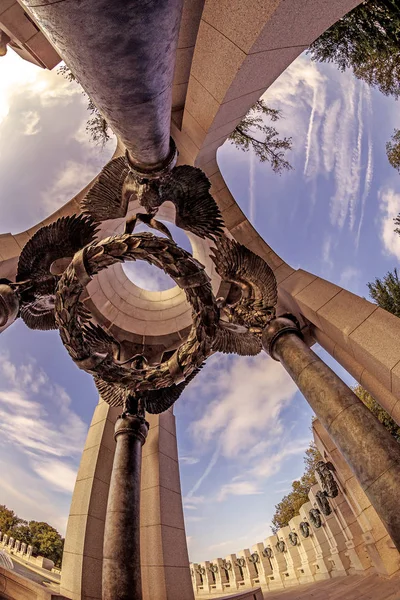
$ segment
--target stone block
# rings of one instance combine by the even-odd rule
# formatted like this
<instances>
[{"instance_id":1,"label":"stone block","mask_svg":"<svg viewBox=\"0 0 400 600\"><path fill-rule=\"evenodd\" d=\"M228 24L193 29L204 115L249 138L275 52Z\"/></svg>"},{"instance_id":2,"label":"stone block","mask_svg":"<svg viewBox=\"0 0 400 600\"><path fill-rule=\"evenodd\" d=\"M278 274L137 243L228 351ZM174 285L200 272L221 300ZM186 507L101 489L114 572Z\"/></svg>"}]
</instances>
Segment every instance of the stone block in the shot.
<instances>
[{"instance_id":1,"label":"stone block","mask_svg":"<svg viewBox=\"0 0 400 600\"><path fill-rule=\"evenodd\" d=\"M299 269L295 271L282 283L280 287L284 289L286 292L292 296L296 296L300 292L305 289L308 285L317 279L317 276Z\"/></svg>"},{"instance_id":2,"label":"stone block","mask_svg":"<svg viewBox=\"0 0 400 600\"><path fill-rule=\"evenodd\" d=\"M71 553L90 556L95 558L102 555L104 530L104 521L96 518L90 515L70 515L68 521L65 545L65 551Z\"/></svg>"},{"instance_id":3,"label":"stone block","mask_svg":"<svg viewBox=\"0 0 400 600\"><path fill-rule=\"evenodd\" d=\"M261 2L258 0L254 0L244 3L239 0L208 0L205 5L203 14L203 18L237 46L246 54L250 52L250 50L260 35L265 23L269 20L279 4L281 0L274 0L267 2Z\"/></svg>"},{"instance_id":4,"label":"stone block","mask_svg":"<svg viewBox=\"0 0 400 600\"><path fill-rule=\"evenodd\" d=\"M228 102L242 96L244 92L250 93L260 89L267 90L270 86L301 53L307 46L302 47L278 48L248 55L243 61L235 78L225 95L224 102ZM264 67L268 64L269 68Z\"/></svg>"},{"instance_id":5,"label":"stone block","mask_svg":"<svg viewBox=\"0 0 400 600\"><path fill-rule=\"evenodd\" d=\"M235 78L245 58L245 53L220 32L206 22L202 20L199 28L192 65L191 76L197 79L210 93L219 103L223 102L227 91Z\"/></svg>"},{"instance_id":6,"label":"stone block","mask_svg":"<svg viewBox=\"0 0 400 600\"><path fill-rule=\"evenodd\" d=\"M89 429L85 447L86 450L94 446L99 446L100 444L104 446L113 452L115 451L115 447L114 432L115 424L108 420L98 422L90 426Z\"/></svg>"},{"instance_id":7,"label":"stone block","mask_svg":"<svg viewBox=\"0 0 400 600\"><path fill-rule=\"evenodd\" d=\"M143 447L143 457L147 456L154 453L161 452L177 461L178 459L177 446L176 437L164 428L158 426L156 427L151 427L145 444Z\"/></svg>"},{"instance_id":8,"label":"stone block","mask_svg":"<svg viewBox=\"0 0 400 600\"><path fill-rule=\"evenodd\" d=\"M26 16L21 6L16 2L1 14L1 27L10 37L15 38L22 44L31 38L37 33L38 29Z\"/></svg>"},{"instance_id":9,"label":"stone block","mask_svg":"<svg viewBox=\"0 0 400 600\"><path fill-rule=\"evenodd\" d=\"M106 483L109 483L115 451L103 446L99 447L97 446L93 446L83 451L77 477L77 481L82 479L91 478L95 476L102 481Z\"/></svg>"},{"instance_id":10,"label":"stone block","mask_svg":"<svg viewBox=\"0 0 400 600\"><path fill-rule=\"evenodd\" d=\"M192 61L194 50L194 46L186 47L178 48L176 52L176 58L174 76L173 82L175 85L178 84L187 83L189 79Z\"/></svg>"},{"instance_id":11,"label":"stone block","mask_svg":"<svg viewBox=\"0 0 400 600\"><path fill-rule=\"evenodd\" d=\"M350 343L349 336L376 310L376 306L365 300L345 290L341 290L338 294L335 295L317 311L318 318L320 322L322 330L330 337L337 342L352 355L354 345ZM360 362L358 356L354 357Z\"/></svg>"},{"instance_id":12,"label":"stone block","mask_svg":"<svg viewBox=\"0 0 400 600\"><path fill-rule=\"evenodd\" d=\"M373 304L368 303L371 307L369 316L350 334L350 339L353 352L356 359L388 389L391 390L391 371L400 360L400 347L399 343L400 335L400 319Z\"/></svg>"},{"instance_id":13,"label":"stone block","mask_svg":"<svg viewBox=\"0 0 400 600\"><path fill-rule=\"evenodd\" d=\"M168 489L167 488L149 488L141 491L141 526L146 527L153 525L164 525L180 529L184 529L184 521L181 495Z\"/></svg>"},{"instance_id":14,"label":"stone block","mask_svg":"<svg viewBox=\"0 0 400 600\"><path fill-rule=\"evenodd\" d=\"M182 124L182 133L187 135L192 141L195 145L198 151L202 146L206 138L207 133L192 115L189 111L185 110L184 112Z\"/></svg>"},{"instance_id":15,"label":"stone block","mask_svg":"<svg viewBox=\"0 0 400 600\"><path fill-rule=\"evenodd\" d=\"M210 128L218 111L220 104L204 86L194 77L190 77L187 92L185 107L185 111L189 111L194 118L204 131L208 131ZM185 122L185 115L182 121ZM217 125L225 124L222 122ZM231 117L230 120L231 120L236 117Z\"/></svg>"},{"instance_id":16,"label":"stone block","mask_svg":"<svg viewBox=\"0 0 400 600\"><path fill-rule=\"evenodd\" d=\"M82 576L82 588L85 592L87 596L96 600L101 600L102 596L101 574L102 572L102 560L88 556L83 556L85 567Z\"/></svg>"},{"instance_id":17,"label":"stone block","mask_svg":"<svg viewBox=\"0 0 400 600\"><path fill-rule=\"evenodd\" d=\"M361 375L360 383L379 403L390 415L394 418L392 414L396 405L398 400L392 393L387 390L384 385L379 382L367 369L364 369ZM398 418L400 423L400 415L396 418Z\"/></svg>"},{"instance_id":18,"label":"stone block","mask_svg":"<svg viewBox=\"0 0 400 600\"><path fill-rule=\"evenodd\" d=\"M169 567L165 568L165 578L167 593L167 600L193 600L194 596L189 567L190 565L182 567ZM149 596L152 598L156 598L156 596Z\"/></svg>"},{"instance_id":19,"label":"stone block","mask_svg":"<svg viewBox=\"0 0 400 600\"><path fill-rule=\"evenodd\" d=\"M317 278L308 285L296 295L296 301L305 317L308 319L321 330L325 331L321 324L316 312L320 309L342 290L341 288L321 278Z\"/></svg>"}]
</instances>

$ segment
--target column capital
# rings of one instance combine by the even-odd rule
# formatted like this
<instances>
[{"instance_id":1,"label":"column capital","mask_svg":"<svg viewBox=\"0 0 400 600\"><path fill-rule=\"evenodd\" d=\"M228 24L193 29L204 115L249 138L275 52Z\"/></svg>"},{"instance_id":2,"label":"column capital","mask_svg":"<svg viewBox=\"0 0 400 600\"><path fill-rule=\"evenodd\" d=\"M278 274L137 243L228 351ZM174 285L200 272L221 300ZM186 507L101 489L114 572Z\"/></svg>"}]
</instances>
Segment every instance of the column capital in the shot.
<instances>
[{"instance_id":1,"label":"column capital","mask_svg":"<svg viewBox=\"0 0 400 600\"><path fill-rule=\"evenodd\" d=\"M138 439L141 443L142 446L145 442L148 434L149 428L149 423L142 417L136 415L132 415L128 413L123 413L117 420L115 426L115 430L114 437L117 441L117 437L122 434L128 434L132 435Z\"/></svg>"},{"instance_id":2,"label":"column capital","mask_svg":"<svg viewBox=\"0 0 400 600\"><path fill-rule=\"evenodd\" d=\"M290 333L302 338L302 335L296 320L294 316L290 315L274 318L263 331L262 336L262 344L265 351L275 360L279 361L280 359L274 354L274 346L276 341L284 334Z\"/></svg>"}]
</instances>

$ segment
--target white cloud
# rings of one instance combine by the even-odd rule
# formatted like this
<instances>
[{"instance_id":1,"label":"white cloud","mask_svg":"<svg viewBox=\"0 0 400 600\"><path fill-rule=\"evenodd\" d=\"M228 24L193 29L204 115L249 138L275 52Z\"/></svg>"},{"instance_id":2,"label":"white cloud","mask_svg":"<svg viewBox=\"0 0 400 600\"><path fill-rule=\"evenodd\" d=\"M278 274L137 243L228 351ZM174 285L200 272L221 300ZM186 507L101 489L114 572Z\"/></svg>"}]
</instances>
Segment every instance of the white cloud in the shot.
<instances>
[{"instance_id":1,"label":"white cloud","mask_svg":"<svg viewBox=\"0 0 400 600\"><path fill-rule=\"evenodd\" d=\"M339 281L339 285L344 288L352 291L359 286L360 280L362 274L360 270L351 266L347 266L342 272Z\"/></svg>"},{"instance_id":2,"label":"white cloud","mask_svg":"<svg viewBox=\"0 0 400 600\"><path fill-rule=\"evenodd\" d=\"M179 458L179 462L185 465L193 465L198 463L200 459L196 457L188 456L182 456L180 457Z\"/></svg>"},{"instance_id":3,"label":"white cloud","mask_svg":"<svg viewBox=\"0 0 400 600\"><path fill-rule=\"evenodd\" d=\"M79 191L89 184L92 179L98 174L99 170L93 163L83 163L72 160L68 160L61 168L61 172L57 173L52 184L42 194L43 202L46 212L50 214L68 202Z\"/></svg>"},{"instance_id":4,"label":"white cloud","mask_svg":"<svg viewBox=\"0 0 400 600\"><path fill-rule=\"evenodd\" d=\"M350 230L360 230L364 214L365 203L369 194L373 172L373 149L371 139L371 103L370 92L366 84L355 79L351 71L347 71L334 78L326 77L327 68L313 62L304 55L295 60L292 64L266 92L263 97L269 105L282 110L283 118L279 122L279 131L281 135L293 136L293 149L291 155L303 161L303 175L311 185L310 201L312 206L316 198L318 177L333 175L334 191L330 200L330 216L332 225L341 230L346 224ZM354 239L357 246L359 238L359 232ZM364 159L365 152L369 154L366 162Z\"/></svg>"},{"instance_id":5,"label":"white cloud","mask_svg":"<svg viewBox=\"0 0 400 600\"><path fill-rule=\"evenodd\" d=\"M205 444L218 438L223 456L231 458L239 456L241 452L251 450L261 441L269 440L271 444L283 433L283 426L280 419L280 410L291 401L296 391L296 386L280 364L268 358L266 354L262 353L254 358L236 357L228 363L222 355L214 364L210 378L214 383L211 389L215 399L208 406L203 416L191 424L191 430L196 440L201 444Z\"/></svg>"},{"instance_id":6,"label":"white cloud","mask_svg":"<svg viewBox=\"0 0 400 600\"><path fill-rule=\"evenodd\" d=\"M161 269L144 261L136 261L134 262L127 262L123 263L122 267L128 279L140 288L149 291L161 291L171 289L176 285L173 279Z\"/></svg>"},{"instance_id":7,"label":"white cloud","mask_svg":"<svg viewBox=\"0 0 400 600\"><path fill-rule=\"evenodd\" d=\"M13 364L4 352L0 357L0 444L12 459L12 465L8 464L8 469L1 471L8 475L0 481L0 491L10 496L19 504L18 489L29 482L40 490L41 505L36 508L40 511L42 505L47 506L49 502L49 489L70 494L74 486L79 457L82 451L88 427L71 408L71 399L63 388L50 382L46 374L38 368L33 359L26 364L18 366ZM5 478L9 483L13 479L12 474L22 469L25 474L16 487L15 493L6 485ZM32 400L32 396L40 397L41 401ZM15 462L18 456L22 461L22 465ZM59 511L52 511L59 519Z\"/></svg>"},{"instance_id":8,"label":"white cloud","mask_svg":"<svg viewBox=\"0 0 400 600\"><path fill-rule=\"evenodd\" d=\"M21 122L24 127L23 131L24 135L33 135L37 134L40 130L40 118L39 114L35 111L27 111L21 114Z\"/></svg>"},{"instance_id":9,"label":"white cloud","mask_svg":"<svg viewBox=\"0 0 400 600\"><path fill-rule=\"evenodd\" d=\"M396 193L392 188L381 189L378 196L381 214L381 239L386 253L393 255L398 259L400 259L400 236L394 232L395 226L393 219L400 213L400 193Z\"/></svg>"},{"instance_id":10,"label":"white cloud","mask_svg":"<svg viewBox=\"0 0 400 600\"><path fill-rule=\"evenodd\" d=\"M87 102L79 86L68 81L54 70L48 71L26 62L10 50L1 62L0 101L0 137L7 140L7 151L0 154L0 177L2 188L7 191L0 200L0 221L3 231L18 232L34 225L76 195L92 179L111 156L116 143L110 142L103 150L92 144L90 150L87 137L83 142L81 134L89 116L86 108ZM24 177L17 176L22 151L24 166ZM45 168L37 167L44 164Z\"/></svg>"},{"instance_id":11,"label":"white cloud","mask_svg":"<svg viewBox=\"0 0 400 600\"><path fill-rule=\"evenodd\" d=\"M222 485L217 497L217 501L223 501L228 497L232 495L237 495L242 496L259 494L263 493L259 488L257 484L253 481L237 481Z\"/></svg>"}]
</instances>

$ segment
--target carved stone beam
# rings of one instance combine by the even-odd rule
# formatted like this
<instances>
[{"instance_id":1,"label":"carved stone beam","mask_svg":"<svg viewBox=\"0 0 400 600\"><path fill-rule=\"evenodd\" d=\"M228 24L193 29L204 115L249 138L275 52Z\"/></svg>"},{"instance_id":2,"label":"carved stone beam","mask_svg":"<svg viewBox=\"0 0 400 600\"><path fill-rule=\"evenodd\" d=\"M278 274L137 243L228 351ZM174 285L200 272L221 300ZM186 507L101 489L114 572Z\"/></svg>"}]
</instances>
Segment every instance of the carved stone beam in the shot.
<instances>
[{"instance_id":1,"label":"carved stone beam","mask_svg":"<svg viewBox=\"0 0 400 600\"><path fill-rule=\"evenodd\" d=\"M170 159L170 124L172 100L172 85L183 0L146 0L69 0L65 2L45 2L37 0L22 0L21 4L25 6L43 30L116 134L128 149L131 162L139 168L157 170Z\"/></svg>"},{"instance_id":2,"label":"carved stone beam","mask_svg":"<svg viewBox=\"0 0 400 600\"><path fill-rule=\"evenodd\" d=\"M294 381L343 455L388 531L398 550L400 550L400 514L398 500L398 483L400 479L400 446L363 403L335 373L302 341L300 330L291 319L279 317L270 322L263 332L262 341L264 349L276 360L280 361Z\"/></svg>"}]
</instances>

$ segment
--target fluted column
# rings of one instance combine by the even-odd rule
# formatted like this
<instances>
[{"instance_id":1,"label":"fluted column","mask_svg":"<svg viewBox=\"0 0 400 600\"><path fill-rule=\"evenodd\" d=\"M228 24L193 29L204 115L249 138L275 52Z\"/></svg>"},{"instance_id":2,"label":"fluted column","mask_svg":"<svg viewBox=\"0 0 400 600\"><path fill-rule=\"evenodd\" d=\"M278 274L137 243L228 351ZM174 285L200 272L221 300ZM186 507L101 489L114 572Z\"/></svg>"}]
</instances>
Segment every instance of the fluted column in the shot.
<instances>
[{"instance_id":1,"label":"fluted column","mask_svg":"<svg viewBox=\"0 0 400 600\"><path fill-rule=\"evenodd\" d=\"M299 329L292 320L280 317L272 321L263 333L263 347L275 360L279 360L295 382L321 422L339 448L386 527L398 550L400 550L400 512L398 506L398 483L400 479L400 446L363 403L335 373L303 342Z\"/></svg>"},{"instance_id":2,"label":"fluted column","mask_svg":"<svg viewBox=\"0 0 400 600\"><path fill-rule=\"evenodd\" d=\"M148 424L143 418L125 413L116 422L115 430L116 448L110 485L105 526L103 558L102 596L103 600L142 600L141 570L140 555L140 489L142 446L145 442L148 432Z\"/></svg>"}]
</instances>

